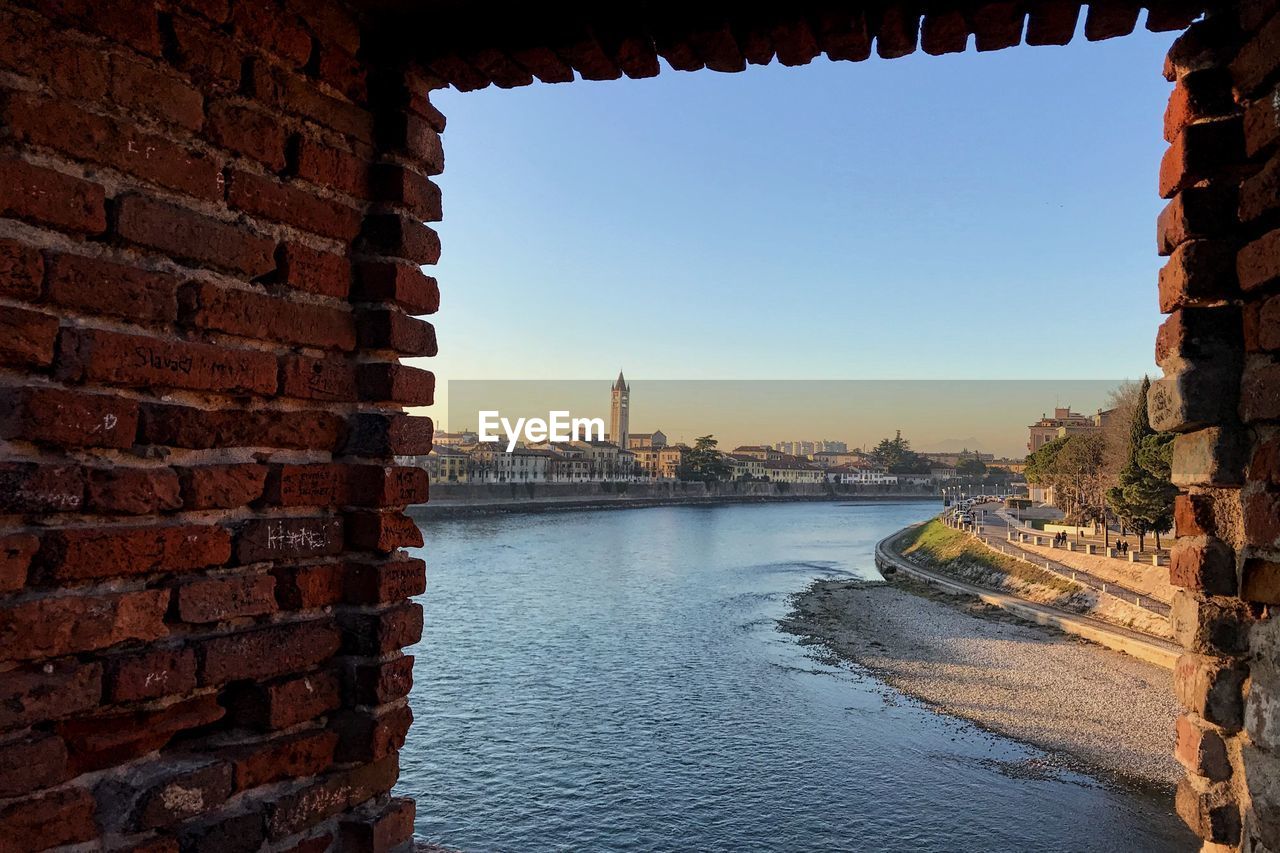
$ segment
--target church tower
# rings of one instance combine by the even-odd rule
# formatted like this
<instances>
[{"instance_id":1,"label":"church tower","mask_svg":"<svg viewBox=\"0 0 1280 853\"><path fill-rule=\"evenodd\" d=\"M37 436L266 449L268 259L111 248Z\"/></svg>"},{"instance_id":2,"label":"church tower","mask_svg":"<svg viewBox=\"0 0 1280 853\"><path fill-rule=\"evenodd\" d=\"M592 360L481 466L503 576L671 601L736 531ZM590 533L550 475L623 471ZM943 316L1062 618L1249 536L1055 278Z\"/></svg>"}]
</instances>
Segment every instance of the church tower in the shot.
<instances>
[{"instance_id":1,"label":"church tower","mask_svg":"<svg viewBox=\"0 0 1280 853\"><path fill-rule=\"evenodd\" d=\"M612 388L611 403L610 439L622 449L627 449L629 433L629 388L625 382L624 376L620 370L619 377Z\"/></svg>"}]
</instances>

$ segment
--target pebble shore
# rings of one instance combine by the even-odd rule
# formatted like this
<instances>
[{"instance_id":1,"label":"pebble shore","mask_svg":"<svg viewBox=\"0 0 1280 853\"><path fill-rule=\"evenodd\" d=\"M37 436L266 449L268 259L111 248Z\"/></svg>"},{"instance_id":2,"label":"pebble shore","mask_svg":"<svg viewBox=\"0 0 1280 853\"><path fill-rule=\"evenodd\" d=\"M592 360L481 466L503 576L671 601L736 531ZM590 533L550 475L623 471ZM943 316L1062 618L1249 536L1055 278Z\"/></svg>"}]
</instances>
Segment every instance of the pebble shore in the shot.
<instances>
[{"instance_id":1,"label":"pebble shore","mask_svg":"<svg viewBox=\"0 0 1280 853\"><path fill-rule=\"evenodd\" d=\"M969 720L984 728L1045 750L1065 766L1118 782L1171 791L1183 771L1172 756L1176 710L1170 671L1040 626L1026 623L1000 610L964 597L952 596L905 579L892 582L820 580L793 598L793 610L781 626L839 659L859 665L893 687L946 714Z\"/></svg>"}]
</instances>

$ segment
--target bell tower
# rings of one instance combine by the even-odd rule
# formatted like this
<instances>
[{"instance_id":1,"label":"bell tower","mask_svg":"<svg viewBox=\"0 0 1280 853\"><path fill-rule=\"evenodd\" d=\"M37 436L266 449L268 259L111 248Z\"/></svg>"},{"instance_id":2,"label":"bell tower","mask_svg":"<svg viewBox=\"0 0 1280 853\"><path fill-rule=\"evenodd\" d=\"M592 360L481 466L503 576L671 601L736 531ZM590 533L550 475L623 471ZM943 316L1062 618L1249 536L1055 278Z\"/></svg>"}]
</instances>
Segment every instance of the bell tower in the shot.
<instances>
[{"instance_id":1,"label":"bell tower","mask_svg":"<svg viewBox=\"0 0 1280 853\"><path fill-rule=\"evenodd\" d=\"M627 449L629 430L629 388L626 383L621 370L618 377L612 388L611 399L610 439L622 449Z\"/></svg>"}]
</instances>

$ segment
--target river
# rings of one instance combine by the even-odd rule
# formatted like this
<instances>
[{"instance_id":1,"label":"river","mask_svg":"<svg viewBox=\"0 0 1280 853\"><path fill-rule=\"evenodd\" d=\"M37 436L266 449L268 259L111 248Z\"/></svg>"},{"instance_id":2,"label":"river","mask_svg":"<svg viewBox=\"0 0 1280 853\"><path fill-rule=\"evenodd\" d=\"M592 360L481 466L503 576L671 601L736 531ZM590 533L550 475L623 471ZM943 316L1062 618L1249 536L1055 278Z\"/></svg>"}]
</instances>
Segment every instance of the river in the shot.
<instances>
[{"instance_id":1,"label":"river","mask_svg":"<svg viewBox=\"0 0 1280 853\"><path fill-rule=\"evenodd\" d=\"M430 841L465 851L1169 851L1197 849L1172 811L1171 798L1117 788L1053 766L1037 750L933 712L854 668L822 664L775 624L786 612L788 596L818 577L878 578L871 553L877 539L936 512L936 503L790 503L521 515L428 521L425 639L415 648L414 726L402 754L399 793L417 798L417 833Z\"/></svg>"}]
</instances>

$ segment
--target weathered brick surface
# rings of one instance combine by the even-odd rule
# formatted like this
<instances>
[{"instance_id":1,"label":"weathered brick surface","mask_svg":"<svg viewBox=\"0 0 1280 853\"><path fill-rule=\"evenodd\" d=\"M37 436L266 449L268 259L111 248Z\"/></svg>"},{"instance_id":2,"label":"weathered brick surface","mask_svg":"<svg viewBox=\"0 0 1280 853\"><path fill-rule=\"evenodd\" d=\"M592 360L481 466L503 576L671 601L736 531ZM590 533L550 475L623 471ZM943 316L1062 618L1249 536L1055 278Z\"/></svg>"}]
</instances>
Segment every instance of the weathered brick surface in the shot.
<instances>
[{"instance_id":1,"label":"weathered brick surface","mask_svg":"<svg viewBox=\"0 0 1280 853\"><path fill-rule=\"evenodd\" d=\"M176 318L179 278L173 275L135 268L127 264L96 258L66 254L50 253L46 264L48 297L50 302L86 313L119 317L134 323L170 323Z\"/></svg>"},{"instance_id":2,"label":"weathered brick surface","mask_svg":"<svg viewBox=\"0 0 1280 853\"><path fill-rule=\"evenodd\" d=\"M385 261L364 263L359 266L355 284L354 295L359 301L379 302L383 301L394 302L411 314L430 314L438 310L440 297L437 283L434 278L426 275L415 265Z\"/></svg>"},{"instance_id":3,"label":"weathered brick surface","mask_svg":"<svg viewBox=\"0 0 1280 853\"><path fill-rule=\"evenodd\" d=\"M180 572L225 564L231 556L231 535L227 529L216 525L179 523L163 525L85 527L54 530L42 536L42 546L34 562L46 581L55 583L144 574Z\"/></svg>"},{"instance_id":4,"label":"weathered brick surface","mask_svg":"<svg viewBox=\"0 0 1280 853\"><path fill-rule=\"evenodd\" d=\"M332 621L316 620L306 622L279 624L204 640L196 645L200 661L200 682L205 685L218 685L242 679L265 679L308 668L331 657L339 649L339 632Z\"/></svg>"},{"instance_id":5,"label":"weathered brick surface","mask_svg":"<svg viewBox=\"0 0 1280 853\"><path fill-rule=\"evenodd\" d=\"M98 329L68 328L61 334L58 369L59 376L67 381L136 387L172 388L224 391L230 393L273 393L277 385L275 360L268 353L140 335L133 335Z\"/></svg>"},{"instance_id":6,"label":"weathered brick surface","mask_svg":"<svg viewBox=\"0 0 1280 853\"><path fill-rule=\"evenodd\" d=\"M117 203L115 230L123 240L164 253L176 258L253 276L262 275L274 269L274 241L236 224L138 194L122 197Z\"/></svg>"},{"instance_id":7,"label":"weathered brick surface","mask_svg":"<svg viewBox=\"0 0 1280 853\"><path fill-rule=\"evenodd\" d=\"M108 394L85 393L48 387L32 386L0 389L0 438L15 439L60 447L96 447L126 449L134 444L138 426L138 407L135 401Z\"/></svg>"},{"instance_id":8,"label":"weathered brick surface","mask_svg":"<svg viewBox=\"0 0 1280 853\"><path fill-rule=\"evenodd\" d=\"M226 701L229 713L238 724L264 730L275 730L291 728L299 723L322 716L342 705L341 683L336 673L324 669L270 681L238 685L227 692Z\"/></svg>"},{"instance_id":9,"label":"weathered brick surface","mask_svg":"<svg viewBox=\"0 0 1280 853\"><path fill-rule=\"evenodd\" d=\"M354 347L356 339L353 316L349 311L315 304L294 302L253 291L200 283L184 288L181 295L181 318L183 322L197 328L213 330L259 340L274 340L316 347L349 350ZM273 362L269 390L274 391L276 387Z\"/></svg>"},{"instance_id":10,"label":"weathered brick surface","mask_svg":"<svg viewBox=\"0 0 1280 853\"><path fill-rule=\"evenodd\" d=\"M105 195L100 185L56 171L11 158L0 158L0 216L24 219L70 231L96 235L106 230Z\"/></svg>"}]
</instances>

